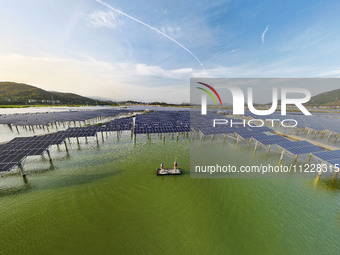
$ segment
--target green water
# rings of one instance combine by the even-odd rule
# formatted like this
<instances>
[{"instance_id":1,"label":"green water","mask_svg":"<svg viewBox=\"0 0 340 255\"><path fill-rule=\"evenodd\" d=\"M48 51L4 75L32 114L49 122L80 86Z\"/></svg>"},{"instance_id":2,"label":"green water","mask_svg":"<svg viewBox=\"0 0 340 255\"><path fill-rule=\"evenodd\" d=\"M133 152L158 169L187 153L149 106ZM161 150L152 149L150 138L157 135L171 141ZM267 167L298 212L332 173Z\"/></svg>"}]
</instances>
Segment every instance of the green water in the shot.
<instances>
[{"instance_id":1,"label":"green water","mask_svg":"<svg viewBox=\"0 0 340 255\"><path fill-rule=\"evenodd\" d=\"M11 174L0 178L0 254L337 254L340 250L340 193L339 184L332 185L328 180L323 180L315 187L313 179L290 178L284 179L191 179L189 172L189 142L182 138L177 142L168 138L165 143L155 138L150 144L145 137L140 137L135 146L126 133L118 143L116 136L112 134L106 137L97 145L93 139L86 144L82 139L79 147L72 139L68 156L63 148L52 148L53 166L45 158L37 157L26 160L25 167L29 180L26 184L18 174ZM185 175L179 176L155 176L155 170L163 160L169 166L176 158ZM251 152L244 151L233 154L233 159L251 163ZM230 149L234 145L227 144L223 145ZM275 160L280 156L274 155Z\"/></svg>"}]
</instances>

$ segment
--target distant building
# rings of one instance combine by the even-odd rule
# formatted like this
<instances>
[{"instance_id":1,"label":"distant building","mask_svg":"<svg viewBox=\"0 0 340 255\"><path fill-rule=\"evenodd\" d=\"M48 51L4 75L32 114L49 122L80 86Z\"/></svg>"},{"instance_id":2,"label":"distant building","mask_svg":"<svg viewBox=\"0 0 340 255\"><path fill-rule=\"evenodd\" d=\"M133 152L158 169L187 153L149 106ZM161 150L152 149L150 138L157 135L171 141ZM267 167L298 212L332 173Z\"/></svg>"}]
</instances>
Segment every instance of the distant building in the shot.
<instances>
[{"instance_id":1,"label":"distant building","mask_svg":"<svg viewBox=\"0 0 340 255\"><path fill-rule=\"evenodd\" d=\"M35 99L30 99L29 98L28 103L36 103L39 102Z\"/></svg>"},{"instance_id":2,"label":"distant building","mask_svg":"<svg viewBox=\"0 0 340 255\"><path fill-rule=\"evenodd\" d=\"M55 104L61 104L61 101L59 100L43 100L40 102L44 103Z\"/></svg>"},{"instance_id":3,"label":"distant building","mask_svg":"<svg viewBox=\"0 0 340 255\"><path fill-rule=\"evenodd\" d=\"M11 99L5 99L6 102L11 102Z\"/></svg>"}]
</instances>

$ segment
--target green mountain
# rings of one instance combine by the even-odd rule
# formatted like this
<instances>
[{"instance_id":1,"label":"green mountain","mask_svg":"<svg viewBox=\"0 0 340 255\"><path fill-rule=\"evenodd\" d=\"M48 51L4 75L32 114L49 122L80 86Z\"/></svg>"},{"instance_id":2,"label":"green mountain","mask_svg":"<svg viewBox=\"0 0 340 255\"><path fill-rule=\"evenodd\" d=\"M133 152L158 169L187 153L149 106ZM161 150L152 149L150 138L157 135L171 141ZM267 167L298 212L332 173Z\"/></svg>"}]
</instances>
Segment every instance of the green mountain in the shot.
<instances>
[{"instance_id":1,"label":"green mountain","mask_svg":"<svg viewBox=\"0 0 340 255\"><path fill-rule=\"evenodd\" d=\"M340 106L340 89L335 90L331 91L330 91L319 94L311 98L311 99L308 103L308 105L323 106Z\"/></svg>"},{"instance_id":2,"label":"green mountain","mask_svg":"<svg viewBox=\"0 0 340 255\"><path fill-rule=\"evenodd\" d=\"M30 105L39 104L53 105L51 104L84 105L96 105L97 101L89 98L77 95L78 94L45 91L45 90L29 85L21 83L9 82L0 82L0 105L7 105L11 104L20 105L26 104ZM97 103L103 103L102 101Z\"/></svg>"}]
</instances>

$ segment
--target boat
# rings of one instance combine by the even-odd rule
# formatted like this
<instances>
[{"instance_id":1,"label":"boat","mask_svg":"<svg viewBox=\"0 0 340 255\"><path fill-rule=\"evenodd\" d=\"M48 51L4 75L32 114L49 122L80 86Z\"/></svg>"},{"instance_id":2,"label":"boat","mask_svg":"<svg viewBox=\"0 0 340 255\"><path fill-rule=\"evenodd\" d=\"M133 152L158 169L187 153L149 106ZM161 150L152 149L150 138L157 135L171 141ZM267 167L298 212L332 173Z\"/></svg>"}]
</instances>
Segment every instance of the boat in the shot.
<instances>
[{"instance_id":1,"label":"boat","mask_svg":"<svg viewBox=\"0 0 340 255\"><path fill-rule=\"evenodd\" d=\"M157 175L181 175L182 173L182 169L179 168L175 169L165 169L160 168L158 169L157 170Z\"/></svg>"},{"instance_id":2,"label":"boat","mask_svg":"<svg viewBox=\"0 0 340 255\"><path fill-rule=\"evenodd\" d=\"M157 170L157 175L181 175L182 173L182 169L178 168L177 167L177 162L174 162L174 168L169 169L165 169L164 167L164 163L161 163L161 167L158 169Z\"/></svg>"}]
</instances>

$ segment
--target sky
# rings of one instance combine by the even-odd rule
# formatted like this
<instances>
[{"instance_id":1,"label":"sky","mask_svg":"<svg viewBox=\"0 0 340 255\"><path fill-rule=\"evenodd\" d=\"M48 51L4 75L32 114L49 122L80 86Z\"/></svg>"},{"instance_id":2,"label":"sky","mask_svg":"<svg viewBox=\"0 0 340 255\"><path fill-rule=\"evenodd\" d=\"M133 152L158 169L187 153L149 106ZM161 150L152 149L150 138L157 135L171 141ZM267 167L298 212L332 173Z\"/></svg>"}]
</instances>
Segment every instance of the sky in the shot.
<instances>
[{"instance_id":1,"label":"sky","mask_svg":"<svg viewBox=\"0 0 340 255\"><path fill-rule=\"evenodd\" d=\"M114 100L163 101L170 103L190 102L190 77L241 78L340 78L340 1L326 1L229 0L204 1L154 0L142 0L138 1L118 0L0 0L0 81L11 81L27 83L51 91L70 92L90 97L97 97ZM311 85L309 89L313 95L339 87L329 87Z\"/></svg>"}]
</instances>

